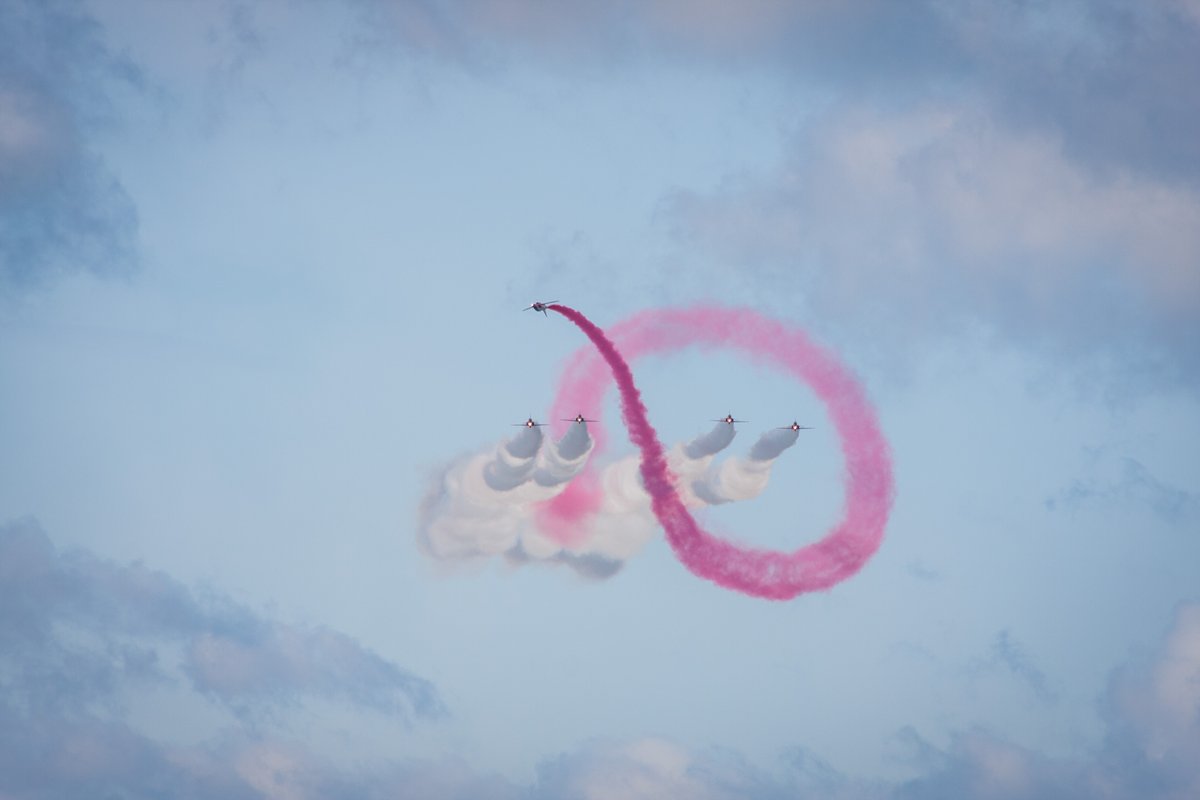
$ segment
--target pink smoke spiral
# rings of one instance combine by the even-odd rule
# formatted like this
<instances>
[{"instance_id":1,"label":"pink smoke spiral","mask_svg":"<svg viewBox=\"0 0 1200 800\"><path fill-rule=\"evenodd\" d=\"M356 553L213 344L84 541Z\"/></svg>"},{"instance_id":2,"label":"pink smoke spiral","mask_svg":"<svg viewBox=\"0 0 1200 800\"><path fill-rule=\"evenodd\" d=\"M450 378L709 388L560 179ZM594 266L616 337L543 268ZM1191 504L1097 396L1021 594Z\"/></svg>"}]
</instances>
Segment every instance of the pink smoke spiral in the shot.
<instances>
[{"instance_id":1,"label":"pink smoke spiral","mask_svg":"<svg viewBox=\"0 0 1200 800\"><path fill-rule=\"evenodd\" d=\"M881 545L893 497L893 481L889 448L866 396L856 379L831 353L811 341L802 330L788 327L748 309L704 308L646 311L612 328L611 337L575 309L557 303L548 307L573 322L590 339L596 350L576 356L563 379L554 406L555 417L571 412L595 413L610 378L617 383L623 420L641 457L640 473L655 513L675 554L691 572L714 583L749 595L778 600L790 599L802 593L827 589L858 572ZM840 438L845 462L845 505L842 520L822 539L790 553L736 545L717 538L700 527L677 494L663 448L651 426L622 349L631 357L690 346L733 347L784 370L806 383L825 404ZM594 482L583 475L543 508L541 526L564 544L570 544L581 523L598 508L599 494Z\"/></svg>"}]
</instances>

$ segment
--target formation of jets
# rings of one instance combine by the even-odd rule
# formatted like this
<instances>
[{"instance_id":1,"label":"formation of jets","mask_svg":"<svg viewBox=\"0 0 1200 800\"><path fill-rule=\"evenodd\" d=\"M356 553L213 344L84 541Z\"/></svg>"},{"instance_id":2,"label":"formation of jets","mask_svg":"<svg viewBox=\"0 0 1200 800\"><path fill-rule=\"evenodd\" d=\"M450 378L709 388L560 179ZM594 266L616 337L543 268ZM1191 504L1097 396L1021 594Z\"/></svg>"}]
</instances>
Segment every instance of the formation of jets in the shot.
<instances>
[{"instance_id":1,"label":"formation of jets","mask_svg":"<svg viewBox=\"0 0 1200 800\"><path fill-rule=\"evenodd\" d=\"M583 414L578 414L572 418L564 418L560 421L571 422L577 424L581 424L589 422L597 422L597 420L583 417ZM522 423L513 423L513 426L530 428L543 426L547 423L537 422L531 417ZM791 430L797 432L801 430L812 430L811 426L803 426L794 420L791 425L783 427L776 428L776 430ZM745 423L749 421L734 418L731 414L727 414L724 418L711 420L715 422L722 422L726 424L732 425L736 423Z\"/></svg>"},{"instance_id":2,"label":"formation of jets","mask_svg":"<svg viewBox=\"0 0 1200 800\"><path fill-rule=\"evenodd\" d=\"M524 427L529 428L545 426L547 423L537 422L531 417L524 422L511 424L516 427ZM597 420L583 417L582 414L578 414L573 418L562 419L562 421L580 424L588 422L597 422Z\"/></svg>"},{"instance_id":3,"label":"formation of jets","mask_svg":"<svg viewBox=\"0 0 1200 800\"><path fill-rule=\"evenodd\" d=\"M536 301L521 310L533 310L542 313L548 317L547 308L558 300L550 300L548 301ZM731 425L738 423L745 423L749 421L734 418L732 414L727 414L724 418L711 420ZM779 430L791 430L795 432L802 430L812 430L810 426L803 426L794 420L790 426L775 428ZM586 418L581 414L577 414L574 418L561 420L568 422L573 422L577 424L582 424L586 422L596 422L596 420ZM535 421L530 417L523 423L514 423L515 426L531 428L546 425Z\"/></svg>"},{"instance_id":4,"label":"formation of jets","mask_svg":"<svg viewBox=\"0 0 1200 800\"><path fill-rule=\"evenodd\" d=\"M734 418L732 414L727 414L724 418L711 420L715 422L722 422L726 424L732 425L736 423L745 423L749 421ZM776 428L776 430L791 430L795 432L802 430L811 430L811 426L803 426L794 420L791 425L783 427Z\"/></svg>"}]
</instances>

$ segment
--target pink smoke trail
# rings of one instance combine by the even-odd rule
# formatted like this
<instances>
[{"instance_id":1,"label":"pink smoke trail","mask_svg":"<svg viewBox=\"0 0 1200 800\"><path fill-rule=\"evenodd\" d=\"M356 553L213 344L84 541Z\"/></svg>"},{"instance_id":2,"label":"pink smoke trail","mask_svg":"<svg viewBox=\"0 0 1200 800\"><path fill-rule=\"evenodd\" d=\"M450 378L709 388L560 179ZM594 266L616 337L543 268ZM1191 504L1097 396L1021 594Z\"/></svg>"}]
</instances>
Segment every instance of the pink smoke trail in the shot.
<instances>
[{"instance_id":1,"label":"pink smoke trail","mask_svg":"<svg viewBox=\"0 0 1200 800\"><path fill-rule=\"evenodd\" d=\"M559 304L549 307L569 319L587 335L596 349L576 358L567 372L554 407L559 412L567 402L588 410L598 405L610 373L619 390L623 420L642 456L641 475L656 515L674 552L691 572L727 588L768 599L787 600L805 592L827 589L858 572L880 546L894 494L889 448L864 393L852 374L829 353L811 341L803 331L791 329L747 309L704 308L646 311L614 328L612 339L575 309ZM790 553L733 545L701 529L675 491L662 446L649 423L630 369L613 339L634 356L692 346L734 347L783 369L807 383L824 403L840 436L846 469L846 492L843 518L823 539ZM597 508L600 496L594 482L583 482L577 490L575 484L548 505L541 521L554 531L573 528Z\"/></svg>"}]
</instances>

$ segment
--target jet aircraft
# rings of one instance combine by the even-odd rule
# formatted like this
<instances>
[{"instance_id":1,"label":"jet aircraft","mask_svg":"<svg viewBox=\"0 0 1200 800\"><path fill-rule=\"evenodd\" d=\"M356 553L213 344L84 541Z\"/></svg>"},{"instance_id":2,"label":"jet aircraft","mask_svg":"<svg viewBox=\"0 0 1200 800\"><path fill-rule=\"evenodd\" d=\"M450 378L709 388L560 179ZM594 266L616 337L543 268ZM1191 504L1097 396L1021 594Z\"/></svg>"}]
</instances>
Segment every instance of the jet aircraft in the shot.
<instances>
[{"instance_id":1,"label":"jet aircraft","mask_svg":"<svg viewBox=\"0 0 1200 800\"><path fill-rule=\"evenodd\" d=\"M533 303L522 310L533 310L536 312L541 312L548 317L547 308L552 304L558 302L557 300L552 300L548 301L534 301Z\"/></svg>"},{"instance_id":2,"label":"jet aircraft","mask_svg":"<svg viewBox=\"0 0 1200 800\"><path fill-rule=\"evenodd\" d=\"M573 422L577 424L581 424L585 422L595 422L598 420L584 418L581 414L577 414L576 417L569 419L563 419L563 421Z\"/></svg>"},{"instance_id":3,"label":"jet aircraft","mask_svg":"<svg viewBox=\"0 0 1200 800\"><path fill-rule=\"evenodd\" d=\"M797 422L795 421L789 426L777 428L779 430L791 430L795 432L802 430L811 430L812 428L808 426L802 426Z\"/></svg>"},{"instance_id":4,"label":"jet aircraft","mask_svg":"<svg viewBox=\"0 0 1200 800\"><path fill-rule=\"evenodd\" d=\"M735 423L744 423L749 422L745 420L735 419L731 414L727 414L726 416L720 419L715 419L711 421L718 422L723 422L731 425Z\"/></svg>"},{"instance_id":5,"label":"jet aircraft","mask_svg":"<svg viewBox=\"0 0 1200 800\"><path fill-rule=\"evenodd\" d=\"M544 423L535 422L530 416L525 422L521 423L513 423L512 425L514 426L530 428L543 426L546 424Z\"/></svg>"}]
</instances>

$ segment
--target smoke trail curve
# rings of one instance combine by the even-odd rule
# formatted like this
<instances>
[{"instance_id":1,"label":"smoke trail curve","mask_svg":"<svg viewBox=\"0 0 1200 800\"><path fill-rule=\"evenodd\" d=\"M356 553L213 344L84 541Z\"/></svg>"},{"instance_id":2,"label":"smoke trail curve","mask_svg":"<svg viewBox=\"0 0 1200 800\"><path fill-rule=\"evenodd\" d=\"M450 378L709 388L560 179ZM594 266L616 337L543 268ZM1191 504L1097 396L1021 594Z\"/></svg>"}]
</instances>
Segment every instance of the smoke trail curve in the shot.
<instances>
[{"instance_id":1,"label":"smoke trail curve","mask_svg":"<svg viewBox=\"0 0 1200 800\"><path fill-rule=\"evenodd\" d=\"M827 589L858 572L881 544L893 495L890 452L867 399L851 373L798 329L789 329L750 310L710 308L649 311L624 325L634 339L664 350L695 344L733 346L774 363L808 383L827 406L840 437L846 464L846 493L843 519L822 539L790 553L735 545L713 536L698 525L678 495L662 446L648 418L629 366L612 340L583 314L567 306L555 304L548 307L571 321L587 336L607 366L618 387L623 421L642 458L640 469L643 483L652 500L652 510L663 527L672 549L690 571L721 586L755 596L779 600L790 599L802 593ZM594 493L584 484L575 496L560 495L559 515L582 517L594 509ZM582 367L576 376L583 388L574 393L593 400L603 392L603 382L595 372Z\"/></svg>"}]
</instances>

